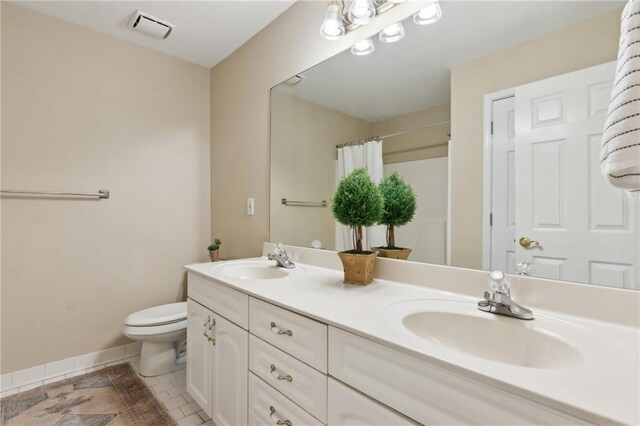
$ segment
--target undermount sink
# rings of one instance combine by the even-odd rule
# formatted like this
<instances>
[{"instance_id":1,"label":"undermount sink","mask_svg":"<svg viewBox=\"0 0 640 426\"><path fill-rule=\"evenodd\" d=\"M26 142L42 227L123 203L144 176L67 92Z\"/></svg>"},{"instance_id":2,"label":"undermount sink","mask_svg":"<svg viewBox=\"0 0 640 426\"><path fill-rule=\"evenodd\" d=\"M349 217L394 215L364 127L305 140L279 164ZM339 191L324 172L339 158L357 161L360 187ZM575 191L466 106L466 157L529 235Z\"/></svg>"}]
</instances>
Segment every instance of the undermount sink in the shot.
<instances>
[{"instance_id":1,"label":"undermount sink","mask_svg":"<svg viewBox=\"0 0 640 426\"><path fill-rule=\"evenodd\" d=\"M261 263L255 262L257 263L238 263L223 265L217 268L220 273L230 278L259 280L272 279L279 279L287 277L290 273L290 271L276 266L272 264Z\"/></svg>"},{"instance_id":2,"label":"undermount sink","mask_svg":"<svg viewBox=\"0 0 640 426\"><path fill-rule=\"evenodd\" d=\"M559 336L556 330L552 331L548 328L563 328L564 324L548 319L535 318L532 322L497 315L480 311L471 302L425 300L421 301L404 302L390 307L401 321L404 328L425 341L443 348L490 361L530 368L547 369L563 369L576 368L582 365L584 361L580 351Z\"/></svg>"}]
</instances>

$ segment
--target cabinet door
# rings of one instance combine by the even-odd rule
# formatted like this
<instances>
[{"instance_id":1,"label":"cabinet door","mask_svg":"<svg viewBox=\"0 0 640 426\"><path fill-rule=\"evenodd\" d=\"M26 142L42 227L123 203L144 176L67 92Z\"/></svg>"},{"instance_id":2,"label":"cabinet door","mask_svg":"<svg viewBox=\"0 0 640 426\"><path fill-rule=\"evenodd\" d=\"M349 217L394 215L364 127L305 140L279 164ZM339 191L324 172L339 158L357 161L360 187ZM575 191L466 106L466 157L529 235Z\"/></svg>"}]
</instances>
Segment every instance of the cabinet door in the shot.
<instances>
[{"instance_id":1,"label":"cabinet door","mask_svg":"<svg viewBox=\"0 0 640 426\"><path fill-rule=\"evenodd\" d=\"M248 332L218 315L215 315L215 326L213 327L215 340L212 363L213 368L212 377L212 412L210 416L217 426L234 426L247 425L247 405L248 391L247 387L248 373Z\"/></svg>"},{"instance_id":2,"label":"cabinet door","mask_svg":"<svg viewBox=\"0 0 640 426\"><path fill-rule=\"evenodd\" d=\"M211 311L190 299L187 299L187 390L193 398L208 415L211 415L211 398L212 354L213 346L209 338L210 332L209 328L212 324L214 315Z\"/></svg>"}]
</instances>

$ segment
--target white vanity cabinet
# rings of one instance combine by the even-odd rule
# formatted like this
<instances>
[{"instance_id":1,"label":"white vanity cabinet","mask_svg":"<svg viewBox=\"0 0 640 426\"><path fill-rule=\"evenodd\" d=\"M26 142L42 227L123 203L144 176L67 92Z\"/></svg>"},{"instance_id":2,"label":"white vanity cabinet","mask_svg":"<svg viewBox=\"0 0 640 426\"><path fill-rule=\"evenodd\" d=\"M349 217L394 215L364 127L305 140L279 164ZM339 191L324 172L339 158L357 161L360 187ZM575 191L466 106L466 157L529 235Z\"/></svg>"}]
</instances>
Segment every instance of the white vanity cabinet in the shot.
<instances>
[{"instance_id":1,"label":"white vanity cabinet","mask_svg":"<svg viewBox=\"0 0 640 426\"><path fill-rule=\"evenodd\" d=\"M187 390L198 404L207 412L217 425L324 425L337 426L364 425L469 424L586 424L581 419L437 365L400 350L373 341L246 294L216 280L189 273L189 284L187 348Z\"/></svg>"},{"instance_id":2,"label":"white vanity cabinet","mask_svg":"<svg viewBox=\"0 0 640 426\"><path fill-rule=\"evenodd\" d=\"M247 424L248 372L248 362L249 332L208 308L207 297L194 300L190 290L187 306L187 391L216 424L234 426ZM197 288L202 285L211 286L221 286L200 278L189 275L190 284ZM226 288L222 290L235 291ZM196 297L201 295L196 291Z\"/></svg>"}]
</instances>

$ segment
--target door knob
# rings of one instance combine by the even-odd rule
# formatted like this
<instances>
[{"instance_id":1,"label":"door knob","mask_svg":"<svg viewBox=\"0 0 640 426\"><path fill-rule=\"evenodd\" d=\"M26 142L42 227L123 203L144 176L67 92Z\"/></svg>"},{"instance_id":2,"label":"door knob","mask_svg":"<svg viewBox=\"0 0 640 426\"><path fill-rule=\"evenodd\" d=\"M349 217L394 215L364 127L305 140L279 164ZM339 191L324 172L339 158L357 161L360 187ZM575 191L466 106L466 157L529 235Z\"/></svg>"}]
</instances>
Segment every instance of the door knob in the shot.
<instances>
[{"instance_id":1,"label":"door knob","mask_svg":"<svg viewBox=\"0 0 640 426\"><path fill-rule=\"evenodd\" d=\"M528 239L530 238L525 237L521 237L519 240L519 244L524 248L528 248L533 245L534 246L539 246L541 242L537 241Z\"/></svg>"}]
</instances>

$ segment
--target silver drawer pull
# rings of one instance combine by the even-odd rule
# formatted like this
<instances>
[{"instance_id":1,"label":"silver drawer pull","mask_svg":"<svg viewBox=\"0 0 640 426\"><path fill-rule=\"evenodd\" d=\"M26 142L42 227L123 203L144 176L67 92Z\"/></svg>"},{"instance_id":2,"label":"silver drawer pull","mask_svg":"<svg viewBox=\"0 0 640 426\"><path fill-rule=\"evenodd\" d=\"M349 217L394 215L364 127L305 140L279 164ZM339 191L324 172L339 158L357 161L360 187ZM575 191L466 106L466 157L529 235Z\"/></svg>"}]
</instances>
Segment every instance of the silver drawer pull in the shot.
<instances>
[{"instance_id":1,"label":"silver drawer pull","mask_svg":"<svg viewBox=\"0 0 640 426\"><path fill-rule=\"evenodd\" d=\"M287 375L285 376L278 374L273 376L280 380L285 380L289 382L292 382L293 380L291 375ZM270 372L273 374L277 369L275 365L271 363L270 368Z\"/></svg>"},{"instance_id":2,"label":"silver drawer pull","mask_svg":"<svg viewBox=\"0 0 640 426\"><path fill-rule=\"evenodd\" d=\"M271 330L275 332L279 335L283 335L292 336L292 331L287 329L287 330L281 328L277 326L275 322L271 322L270 324Z\"/></svg>"},{"instance_id":3,"label":"silver drawer pull","mask_svg":"<svg viewBox=\"0 0 640 426\"><path fill-rule=\"evenodd\" d=\"M213 344L212 345L216 346L216 341L215 337L212 336L213 331L213 327L216 325L216 321L214 317L214 319L209 318L208 323L210 323L208 330L204 332L205 337L207 337L208 341Z\"/></svg>"},{"instance_id":4,"label":"silver drawer pull","mask_svg":"<svg viewBox=\"0 0 640 426\"><path fill-rule=\"evenodd\" d=\"M210 325L212 320L211 316L208 316L207 320L203 325L203 335L208 338L209 338L209 335L206 333L211 330L211 326Z\"/></svg>"},{"instance_id":5,"label":"silver drawer pull","mask_svg":"<svg viewBox=\"0 0 640 426\"><path fill-rule=\"evenodd\" d=\"M286 419L287 420L282 420L276 419L276 423L277 425L281 425L292 426L292 422L290 420ZM277 414L276 409L272 406L269 407L270 411L270 418L274 419L273 418L274 415Z\"/></svg>"}]
</instances>

